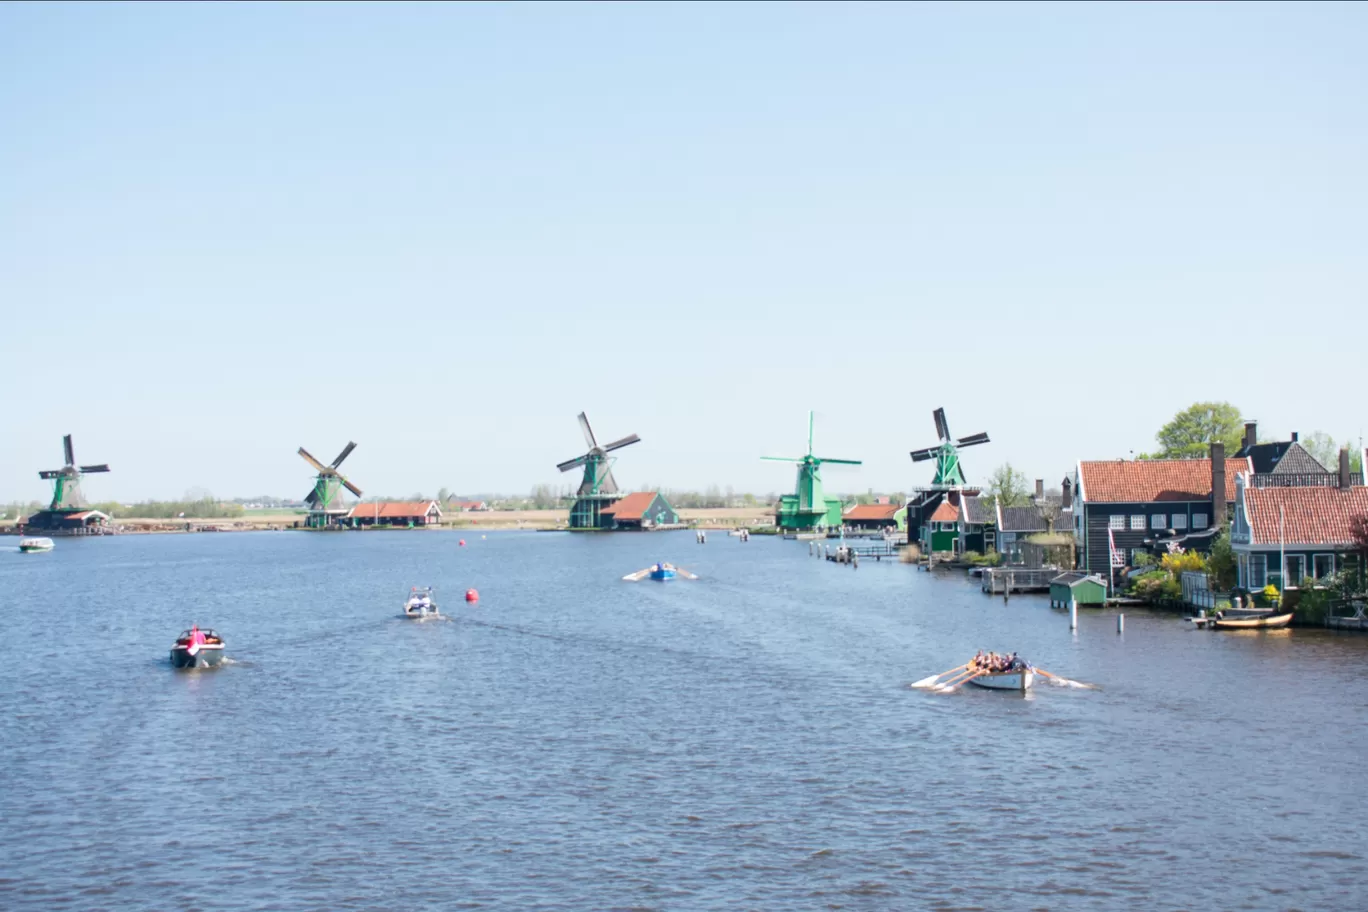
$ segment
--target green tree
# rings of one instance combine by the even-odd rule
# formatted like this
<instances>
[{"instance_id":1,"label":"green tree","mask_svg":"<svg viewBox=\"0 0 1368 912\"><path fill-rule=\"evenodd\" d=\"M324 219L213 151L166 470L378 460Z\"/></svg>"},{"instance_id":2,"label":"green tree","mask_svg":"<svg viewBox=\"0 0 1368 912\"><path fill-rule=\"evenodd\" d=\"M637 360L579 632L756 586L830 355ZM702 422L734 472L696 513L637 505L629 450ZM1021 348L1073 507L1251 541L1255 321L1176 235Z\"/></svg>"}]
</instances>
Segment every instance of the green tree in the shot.
<instances>
[{"instance_id":1,"label":"green tree","mask_svg":"<svg viewBox=\"0 0 1368 912\"><path fill-rule=\"evenodd\" d=\"M990 476L987 494L989 501L1005 507L1024 506L1029 503L1028 481L1024 474L1015 469L1010 463L1003 463Z\"/></svg>"},{"instance_id":2,"label":"green tree","mask_svg":"<svg viewBox=\"0 0 1368 912\"><path fill-rule=\"evenodd\" d=\"M1231 546L1229 529L1224 529L1216 536L1207 560L1208 570L1217 589L1228 590L1235 586L1237 579L1237 568L1236 559Z\"/></svg>"},{"instance_id":3,"label":"green tree","mask_svg":"<svg viewBox=\"0 0 1368 912\"><path fill-rule=\"evenodd\" d=\"M1142 454L1142 458L1196 458L1208 455L1210 442L1224 442L1228 455L1238 451L1242 441L1243 421L1239 409L1227 402L1198 402L1180 412L1157 433L1156 438L1161 450L1154 454Z\"/></svg>"},{"instance_id":4,"label":"green tree","mask_svg":"<svg viewBox=\"0 0 1368 912\"><path fill-rule=\"evenodd\" d=\"M1322 431L1316 431L1300 438L1300 442L1305 449L1324 466L1332 472L1338 471L1339 450L1346 446L1350 451L1351 471L1362 472L1362 451L1353 444L1351 439L1339 444L1329 435Z\"/></svg>"},{"instance_id":5,"label":"green tree","mask_svg":"<svg viewBox=\"0 0 1368 912\"><path fill-rule=\"evenodd\" d=\"M449 489L445 487L441 487L438 492L437 499L441 504L445 505L450 495Z\"/></svg>"}]
</instances>

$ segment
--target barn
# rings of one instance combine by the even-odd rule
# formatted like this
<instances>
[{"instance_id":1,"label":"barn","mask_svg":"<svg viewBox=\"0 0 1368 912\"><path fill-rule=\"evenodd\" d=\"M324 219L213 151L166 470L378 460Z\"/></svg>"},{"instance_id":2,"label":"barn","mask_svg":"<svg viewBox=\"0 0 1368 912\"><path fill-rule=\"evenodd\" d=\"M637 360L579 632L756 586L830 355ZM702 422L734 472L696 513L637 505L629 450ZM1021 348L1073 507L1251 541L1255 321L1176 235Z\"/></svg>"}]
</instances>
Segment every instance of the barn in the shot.
<instances>
[{"instance_id":1,"label":"barn","mask_svg":"<svg viewBox=\"0 0 1368 912\"><path fill-rule=\"evenodd\" d=\"M632 493L615 501L601 510L601 528L615 530L645 530L676 525L680 522L677 512L660 493L647 491Z\"/></svg>"},{"instance_id":2,"label":"barn","mask_svg":"<svg viewBox=\"0 0 1368 912\"><path fill-rule=\"evenodd\" d=\"M377 526L404 527L416 527L440 524L442 510L435 500L430 501L361 503L354 506L347 515L346 522L354 527Z\"/></svg>"}]
</instances>

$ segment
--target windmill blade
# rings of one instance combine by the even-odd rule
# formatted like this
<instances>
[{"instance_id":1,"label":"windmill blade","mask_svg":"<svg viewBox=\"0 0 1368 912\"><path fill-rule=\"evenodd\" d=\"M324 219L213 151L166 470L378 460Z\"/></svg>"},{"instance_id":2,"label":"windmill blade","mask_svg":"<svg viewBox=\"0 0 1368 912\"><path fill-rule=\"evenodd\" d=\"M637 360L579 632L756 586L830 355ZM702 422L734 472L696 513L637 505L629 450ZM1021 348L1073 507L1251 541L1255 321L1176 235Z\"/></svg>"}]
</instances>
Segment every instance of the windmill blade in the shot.
<instances>
[{"instance_id":1,"label":"windmill blade","mask_svg":"<svg viewBox=\"0 0 1368 912\"><path fill-rule=\"evenodd\" d=\"M74 456L72 439L72 435L68 434L63 437L65 465L69 466L74 465Z\"/></svg>"},{"instance_id":2,"label":"windmill blade","mask_svg":"<svg viewBox=\"0 0 1368 912\"><path fill-rule=\"evenodd\" d=\"M608 452L628 446L635 443L640 442L639 436L634 434L627 436L602 447L603 452Z\"/></svg>"},{"instance_id":3,"label":"windmill blade","mask_svg":"<svg viewBox=\"0 0 1368 912\"><path fill-rule=\"evenodd\" d=\"M762 456L761 459L771 461L779 461L795 463L799 463L804 462L805 458L801 457L796 458L792 457L780 457Z\"/></svg>"},{"instance_id":4,"label":"windmill blade","mask_svg":"<svg viewBox=\"0 0 1368 912\"><path fill-rule=\"evenodd\" d=\"M329 469L317 460L302 447L300 447L297 453L322 474L327 474Z\"/></svg>"},{"instance_id":5,"label":"windmill blade","mask_svg":"<svg viewBox=\"0 0 1368 912\"><path fill-rule=\"evenodd\" d=\"M962 447L977 445L989 442L989 436L985 431L962 438L957 441L957 446Z\"/></svg>"},{"instance_id":6,"label":"windmill blade","mask_svg":"<svg viewBox=\"0 0 1368 912\"><path fill-rule=\"evenodd\" d=\"M589 458L589 454L585 454L579 457L556 465L561 472L566 472L585 464Z\"/></svg>"},{"instance_id":7,"label":"windmill blade","mask_svg":"<svg viewBox=\"0 0 1368 912\"><path fill-rule=\"evenodd\" d=\"M358 498L362 498L362 491L346 478L341 478L340 480L345 488Z\"/></svg>"},{"instance_id":8,"label":"windmill blade","mask_svg":"<svg viewBox=\"0 0 1368 912\"><path fill-rule=\"evenodd\" d=\"M41 479L47 480L51 480L59 477L63 474L61 470L46 470L44 471L40 471L39 475Z\"/></svg>"},{"instance_id":9,"label":"windmill blade","mask_svg":"<svg viewBox=\"0 0 1368 912\"><path fill-rule=\"evenodd\" d=\"M100 464L96 465L79 467L80 472L85 473L106 473L110 472L109 464Z\"/></svg>"},{"instance_id":10,"label":"windmill blade","mask_svg":"<svg viewBox=\"0 0 1368 912\"><path fill-rule=\"evenodd\" d=\"M861 460L853 460L818 457L814 457L815 460L823 464L863 465Z\"/></svg>"},{"instance_id":11,"label":"windmill blade","mask_svg":"<svg viewBox=\"0 0 1368 912\"><path fill-rule=\"evenodd\" d=\"M578 419L587 444L592 449L597 447L597 443L587 418L586 413L582 412L578 414Z\"/></svg>"},{"instance_id":12,"label":"windmill blade","mask_svg":"<svg viewBox=\"0 0 1368 912\"><path fill-rule=\"evenodd\" d=\"M337 468L356 447L356 442L349 442L337 457L331 464L332 468Z\"/></svg>"},{"instance_id":13,"label":"windmill blade","mask_svg":"<svg viewBox=\"0 0 1368 912\"><path fill-rule=\"evenodd\" d=\"M936 409L933 413L937 434L942 441L946 441L950 439L950 434L943 407Z\"/></svg>"},{"instance_id":14,"label":"windmill blade","mask_svg":"<svg viewBox=\"0 0 1368 912\"><path fill-rule=\"evenodd\" d=\"M311 489L309 493L304 500L305 503L310 506L316 506L319 502L319 500L316 489Z\"/></svg>"},{"instance_id":15,"label":"windmill blade","mask_svg":"<svg viewBox=\"0 0 1368 912\"><path fill-rule=\"evenodd\" d=\"M912 461L917 462L926 461L936 457L941 449L938 447L929 447L923 449L911 452L910 454Z\"/></svg>"}]
</instances>

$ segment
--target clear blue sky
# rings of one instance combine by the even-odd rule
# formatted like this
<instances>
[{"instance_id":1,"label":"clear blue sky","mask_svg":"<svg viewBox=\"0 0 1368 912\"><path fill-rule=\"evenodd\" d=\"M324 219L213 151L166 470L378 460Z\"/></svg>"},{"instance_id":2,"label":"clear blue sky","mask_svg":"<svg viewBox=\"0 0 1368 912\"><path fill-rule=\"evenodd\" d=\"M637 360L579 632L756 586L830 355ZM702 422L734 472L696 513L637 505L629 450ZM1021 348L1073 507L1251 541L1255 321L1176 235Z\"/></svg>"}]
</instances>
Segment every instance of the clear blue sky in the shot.
<instances>
[{"instance_id":1,"label":"clear blue sky","mask_svg":"<svg viewBox=\"0 0 1368 912\"><path fill-rule=\"evenodd\" d=\"M60 434L75 433L78 460L115 467L87 485L92 498L176 497L197 484L221 496L306 493L311 473L293 451L302 444L326 461L351 438L360 444L345 468L367 493L526 491L584 448L573 416L585 408L603 438L640 433L615 470L624 485L788 490L791 470L757 458L801 451L808 408L818 410L818 451L866 463L828 473L837 490L902 489L929 479L906 452L934 442L931 409L945 405L955 434L988 430L994 442L965 454L971 478L1003 462L1056 481L1075 460L1141 452L1167 417L1197 399L1230 399L1272 434L1317 430L1355 437L1363 426L1365 302L1368 273L1368 6L1301 4L956 5L322 4L8 4L0 8L0 358L7 367L0 498L46 496L36 471L60 465Z\"/></svg>"}]
</instances>

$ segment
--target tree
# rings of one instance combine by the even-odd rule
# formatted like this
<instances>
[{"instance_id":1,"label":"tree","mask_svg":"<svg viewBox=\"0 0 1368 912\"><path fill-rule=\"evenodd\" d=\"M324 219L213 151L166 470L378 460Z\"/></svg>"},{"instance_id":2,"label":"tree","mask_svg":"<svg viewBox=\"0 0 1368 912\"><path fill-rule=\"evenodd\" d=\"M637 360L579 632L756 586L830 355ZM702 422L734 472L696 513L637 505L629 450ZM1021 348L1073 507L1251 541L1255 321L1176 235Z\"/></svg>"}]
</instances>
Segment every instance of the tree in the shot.
<instances>
[{"instance_id":1,"label":"tree","mask_svg":"<svg viewBox=\"0 0 1368 912\"><path fill-rule=\"evenodd\" d=\"M445 487L441 487L438 492L437 499L441 504L445 505L450 496L450 491Z\"/></svg>"},{"instance_id":2,"label":"tree","mask_svg":"<svg viewBox=\"0 0 1368 912\"><path fill-rule=\"evenodd\" d=\"M1350 449L1351 471L1362 472L1362 451L1356 447L1348 440L1342 444L1338 443L1329 435L1322 431L1316 431L1301 438L1299 442L1320 463L1332 472L1338 471L1338 453L1342 446Z\"/></svg>"},{"instance_id":3,"label":"tree","mask_svg":"<svg viewBox=\"0 0 1368 912\"><path fill-rule=\"evenodd\" d=\"M987 493L990 502L1006 507L1028 505L1028 483L1026 477L1009 463L1004 463L991 474Z\"/></svg>"},{"instance_id":4,"label":"tree","mask_svg":"<svg viewBox=\"0 0 1368 912\"><path fill-rule=\"evenodd\" d=\"M1156 454L1142 454L1142 458L1198 458L1208 455L1211 442L1223 442L1229 455L1240 449L1243 433L1243 420L1238 408L1226 402L1198 402L1180 412L1155 435L1161 449Z\"/></svg>"},{"instance_id":5,"label":"tree","mask_svg":"<svg viewBox=\"0 0 1368 912\"><path fill-rule=\"evenodd\" d=\"M1237 581L1237 567L1236 558L1231 546L1229 529L1222 529L1213 542L1208 559L1208 570L1218 588L1227 591L1234 587Z\"/></svg>"}]
</instances>

